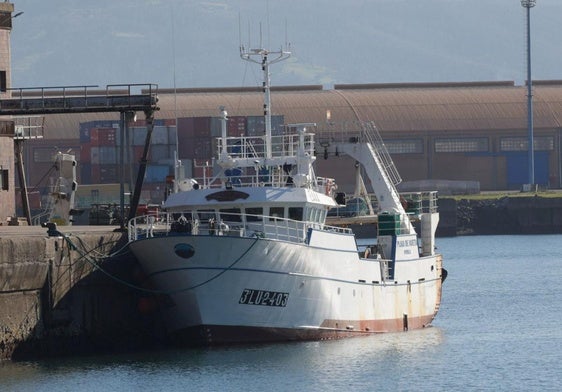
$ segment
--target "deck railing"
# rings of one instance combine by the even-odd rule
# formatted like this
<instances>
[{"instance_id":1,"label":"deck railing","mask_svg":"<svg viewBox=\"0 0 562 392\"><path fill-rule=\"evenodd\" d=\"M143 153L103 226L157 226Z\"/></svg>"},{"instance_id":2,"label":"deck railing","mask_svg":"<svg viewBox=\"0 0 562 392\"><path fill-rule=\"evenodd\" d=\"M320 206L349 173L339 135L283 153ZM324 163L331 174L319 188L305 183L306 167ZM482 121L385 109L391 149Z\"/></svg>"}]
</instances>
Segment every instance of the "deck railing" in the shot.
<instances>
[{"instance_id":1,"label":"deck railing","mask_svg":"<svg viewBox=\"0 0 562 392\"><path fill-rule=\"evenodd\" d=\"M152 214L136 217L128 222L129 241L158 236L177 235L190 235L233 236L251 238L264 238L297 243L306 243L308 229L322 230L345 234L352 234L352 229L326 225L314 222L308 222L272 216L244 214L225 212L207 213L204 219L192 219L191 212L181 212L167 213L157 212Z\"/></svg>"}]
</instances>

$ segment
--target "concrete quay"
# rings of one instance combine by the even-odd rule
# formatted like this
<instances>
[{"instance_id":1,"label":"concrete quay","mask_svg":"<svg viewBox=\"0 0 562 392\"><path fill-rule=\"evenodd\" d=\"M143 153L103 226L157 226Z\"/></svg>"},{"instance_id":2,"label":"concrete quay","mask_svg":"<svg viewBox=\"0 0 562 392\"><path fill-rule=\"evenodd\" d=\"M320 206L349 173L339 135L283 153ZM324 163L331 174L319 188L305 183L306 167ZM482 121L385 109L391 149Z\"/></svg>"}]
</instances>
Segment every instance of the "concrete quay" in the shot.
<instances>
[{"instance_id":1,"label":"concrete quay","mask_svg":"<svg viewBox=\"0 0 562 392\"><path fill-rule=\"evenodd\" d=\"M145 348L150 341L155 341L153 319L148 313L151 295L149 291L142 291L142 275L134 258L127 252L127 233L115 232L114 226L70 226L57 228L62 235L47 236L47 228L28 226L0 226L0 359L20 359L67 354Z\"/></svg>"}]
</instances>

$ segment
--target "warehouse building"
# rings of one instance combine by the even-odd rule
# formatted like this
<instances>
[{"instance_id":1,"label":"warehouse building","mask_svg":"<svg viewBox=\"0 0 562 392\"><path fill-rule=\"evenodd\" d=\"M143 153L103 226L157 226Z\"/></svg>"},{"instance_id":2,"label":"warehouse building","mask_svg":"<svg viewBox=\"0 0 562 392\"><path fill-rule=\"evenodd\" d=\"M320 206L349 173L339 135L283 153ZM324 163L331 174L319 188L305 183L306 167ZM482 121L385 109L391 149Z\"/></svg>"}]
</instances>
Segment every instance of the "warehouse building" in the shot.
<instances>
[{"instance_id":1,"label":"warehouse building","mask_svg":"<svg viewBox=\"0 0 562 392\"><path fill-rule=\"evenodd\" d=\"M317 142L334 129L352 129L361 121L374 121L402 177L404 186L437 188L442 192L469 190L494 190L519 189L528 182L528 144L526 87L509 82L474 82L470 83L435 83L336 85L330 90L320 86L272 87L273 134L283 132L283 124L309 122L317 123ZM159 90L159 110L157 114L146 181L145 198L157 202L162 197L167 175L173 174L173 162L176 151L187 167L188 174L199 177L212 175L212 157L216 149L213 138L220 135L219 106L225 106L229 114L228 136L254 135L263 133L262 94L259 88L218 88L210 89ZM119 119L110 114L51 115L45 118L44 140L26 143L30 185L38 183L50 165L55 146L59 149L72 149L79 162L79 183L113 183L119 180L117 167L120 148ZM562 81L535 81L534 86L534 121L535 183L544 188L559 188L561 184ZM351 192L354 186L354 162L329 150L325 152L318 144L317 172L321 175L335 177L342 191ZM131 161L129 179L133 176L145 141L146 129L142 121L131 122L126 141L126 161Z\"/></svg>"}]
</instances>

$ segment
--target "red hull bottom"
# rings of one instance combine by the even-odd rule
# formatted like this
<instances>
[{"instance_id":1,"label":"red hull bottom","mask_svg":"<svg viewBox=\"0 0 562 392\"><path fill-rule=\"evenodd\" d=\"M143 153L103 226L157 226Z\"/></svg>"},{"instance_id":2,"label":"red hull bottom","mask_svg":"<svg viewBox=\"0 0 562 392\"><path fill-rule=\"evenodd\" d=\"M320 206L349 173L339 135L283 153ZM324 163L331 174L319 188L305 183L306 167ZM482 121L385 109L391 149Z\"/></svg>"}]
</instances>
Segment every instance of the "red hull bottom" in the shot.
<instances>
[{"instance_id":1,"label":"red hull bottom","mask_svg":"<svg viewBox=\"0 0 562 392\"><path fill-rule=\"evenodd\" d=\"M206 346L251 343L294 341L331 340L382 333L406 331L410 329L418 329L428 327L435 316L428 316L412 319L405 318L394 320L351 322L329 320L324 322L321 328L283 328L236 326L204 325L196 326L177 331L170 336L177 343L188 346Z\"/></svg>"}]
</instances>

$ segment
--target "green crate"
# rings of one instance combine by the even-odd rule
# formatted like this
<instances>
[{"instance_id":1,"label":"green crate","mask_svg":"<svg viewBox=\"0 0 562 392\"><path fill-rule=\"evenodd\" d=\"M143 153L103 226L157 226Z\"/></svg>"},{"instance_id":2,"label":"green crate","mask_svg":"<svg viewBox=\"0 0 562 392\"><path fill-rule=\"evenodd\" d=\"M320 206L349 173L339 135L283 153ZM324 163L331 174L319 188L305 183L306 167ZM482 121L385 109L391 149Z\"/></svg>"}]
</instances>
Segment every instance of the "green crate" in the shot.
<instances>
[{"instance_id":1,"label":"green crate","mask_svg":"<svg viewBox=\"0 0 562 392\"><path fill-rule=\"evenodd\" d=\"M400 235L400 215L396 214L383 213L378 215L378 235Z\"/></svg>"}]
</instances>

